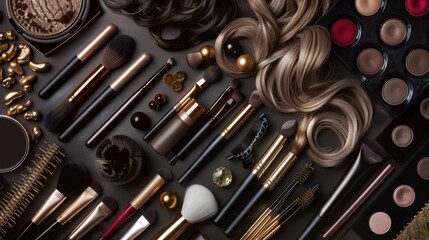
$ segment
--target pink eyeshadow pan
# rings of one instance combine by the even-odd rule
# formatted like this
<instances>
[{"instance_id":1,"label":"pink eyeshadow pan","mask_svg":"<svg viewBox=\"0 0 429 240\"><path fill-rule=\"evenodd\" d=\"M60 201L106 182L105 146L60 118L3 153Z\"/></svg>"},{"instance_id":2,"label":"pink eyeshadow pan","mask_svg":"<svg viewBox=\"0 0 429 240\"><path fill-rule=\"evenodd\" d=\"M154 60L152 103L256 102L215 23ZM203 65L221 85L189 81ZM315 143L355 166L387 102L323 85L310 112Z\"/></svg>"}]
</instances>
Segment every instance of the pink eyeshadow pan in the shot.
<instances>
[{"instance_id":1,"label":"pink eyeshadow pan","mask_svg":"<svg viewBox=\"0 0 429 240\"><path fill-rule=\"evenodd\" d=\"M417 166L417 172L420 177L425 180L429 180L429 157L423 157L419 162Z\"/></svg>"},{"instance_id":2,"label":"pink eyeshadow pan","mask_svg":"<svg viewBox=\"0 0 429 240\"><path fill-rule=\"evenodd\" d=\"M412 142L414 138L413 130L408 126L406 125L399 125L393 129L391 136L391 138L394 144L398 147L403 148L409 146Z\"/></svg>"},{"instance_id":3,"label":"pink eyeshadow pan","mask_svg":"<svg viewBox=\"0 0 429 240\"><path fill-rule=\"evenodd\" d=\"M355 3L355 7L358 13L362 15L363 16L371 16L377 13L381 6L382 1L380 0L356 0Z\"/></svg>"},{"instance_id":4,"label":"pink eyeshadow pan","mask_svg":"<svg viewBox=\"0 0 429 240\"><path fill-rule=\"evenodd\" d=\"M408 90L408 85L402 79L398 78L391 78L383 85L382 90L382 97L387 104L395 106L398 105L402 103L406 100L409 93Z\"/></svg>"},{"instance_id":5,"label":"pink eyeshadow pan","mask_svg":"<svg viewBox=\"0 0 429 240\"><path fill-rule=\"evenodd\" d=\"M415 192L412 187L411 187L407 185L400 185L394 190L393 197L394 202L400 207L408 207L412 205L415 199Z\"/></svg>"},{"instance_id":6,"label":"pink eyeshadow pan","mask_svg":"<svg viewBox=\"0 0 429 240\"><path fill-rule=\"evenodd\" d=\"M369 226L372 232L373 232L378 235L382 235L386 233L390 230L392 222L390 216L384 212L376 212L370 217L369 222Z\"/></svg>"},{"instance_id":7,"label":"pink eyeshadow pan","mask_svg":"<svg viewBox=\"0 0 429 240\"><path fill-rule=\"evenodd\" d=\"M394 46L398 45L404 41L407 35L407 28L404 22L399 19L395 18L391 18L391 19L386 20L382 25L380 29L380 33L379 33L381 38L384 43L390 46Z\"/></svg>"}]
</instances>

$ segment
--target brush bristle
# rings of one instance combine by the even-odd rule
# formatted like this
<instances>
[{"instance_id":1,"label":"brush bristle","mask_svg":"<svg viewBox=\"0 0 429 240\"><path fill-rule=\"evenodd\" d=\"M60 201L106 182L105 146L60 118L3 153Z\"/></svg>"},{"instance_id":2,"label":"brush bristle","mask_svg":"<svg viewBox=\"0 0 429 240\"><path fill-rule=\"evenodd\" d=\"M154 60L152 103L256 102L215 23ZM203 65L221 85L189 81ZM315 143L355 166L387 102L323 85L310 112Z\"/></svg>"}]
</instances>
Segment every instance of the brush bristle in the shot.
<instances>
[{"instance_id":1,"label":"brush bristle","mask_svg":"<svg viewBox=\"0 0 429 240\"><path fill-rule=\"evenodd\" d=\"M181 212L181 214L186 220L192 224L200 222L210 218L214 216L218 213L218 205L214 195L209 189L201 185L195 184L188 187L186 191Z\"/></svg>"},{"instance_id":2,"label":"brush bristle","mask_svg":"<svg viewBox=\"0 0 429 240\"><path fill-rule=\"evenodd\" d=\"M44 119L44 125L46 129L52 132L57 133L58 133L64 129L71 119L70 115L73 115L76 110L75 106L67 100L65 100L59 105L48 113Z\"/></svg>"},{"instance_id":3,"label":"brush bristle","mask_svg":"<svg viewBox=\"0 0 429 240\"><path fill-rule=\"evenodd\" d=\"M244 96L240 91L236 90L231 96L232 99L237 103L242 102L244 100Z\"/></svg>"},{"instance_id":4,"label":"brush bristle","mask_svg":"<svg viewBox=\"0 0 429 240\"><path fill-rule=\"evenodd\" d=\"M89 187L99 195L101 194L102 190L102 189L99 183L95 182L92 182L90 186Z\"/></svg>"},{"instance_id":5,"label":"brush bristle","mask_svg":"<svg viewBox=\"0 0 429 240\"><path fill-rule=\"evenodd\" d=\"M248 103L254 108L259 108L263 104L257 91L253 91L249 98Z\"/></svg>"},{"instance_id":6,"label":"brush bristle","mask_svg":"<svg viewBox=\"0 0 429 240\"><path fill-rule=\"evenodd\" d=\"M202 61L202 56L200 52L194 52L186 55L186 61L189 67L195 69L199 67Z\"/></svg>"},{"instance_id":7,"label":"brush bristle","mask_svg":"<svg viewBox=\"0 0 429 240\"><path fill-rule=\"evenodd\" d=\"M170 170L169 170L165 168L161 168L160 170L159 168L158 175L160 176L166 181L167 181L171 180L173 176Z\"/></svg>"},{"instance_id":8,"label":"brush bristle","mask_svg":"<svg viewBox=\"0 0 429 240\"><path fill-rule=\"evenodd\" d=\"M234 90L239 88L241 87L241 83L239 79L233 79L230 84L230 86L229 84L230 88L234 89Z\"/></svg>"},{"instance_id":9,"label":"brush bristle","mask_svg":"<svg viewBox=\"0 0 429 240\"><path fill-rule=\"evenodd\" d=\"M301 121L298 127L297 131L295 135L295 138L291 151L294 155L299 155L299 154L306 145L307 143L307 131L308 125L310 121L310 116L306 115Z\"/></svg>"},{"instance_id":10,"label":"brush bristle","mask_svg":"<svg viewBox=\"0 0 429 240\"><path fill-rule=\"evenodd\" d=\"M89 174L87 170L83 165L75 163L71 163L64 165L60 173L57 185L57 190L61 192L66 197L74 196L81 193L84 189L88 187L90 180Z\"/></svg>"},{"instance_id":11,"label":"brush bristle","mask_svg":"<svg viewBox=\"0 0 429 240\"><path fill-rule=\"evenodd\" d=\"M156 217L157 217L156 213L154 209L148 209L150 210L146 210L143 214L143 217L151 224L152 224L156 221Z\"/></svg>"},{"instance_id":12,"label":"brush bristle","mask_svg":"<svg viewBox=\"0 0 429 240\"><path fill-rule=\"evenodd\" d=\"M110 197L106 197L102 199L102 203L113 213L114 212L117 210L118 205L116 200Z\"/></svg>"},{"instance_id":13,"label":"brush bristle","mask_svg":"<svg viewBox=\"0 0 429 240\"><path fill-rule=\"evenodd\" d=\"M295 133L296 129L297 121L295 120L287 120L282 126L279 134L286 138L288 138L292 136Z\"/></svg>"},{"instance_id":14,"label":"brush bristle","mask_svg":"<svg viewBox=\"0 0 429 240\"><path fill-rule=\"evenodd\" d=\"M216 65L211 65L211 66L207 68L203 76L203 79L210 83L216 81L220 78L221 74L221 72L220 68Z\"/></svg>"},{"instance_id":15,"label":"brush bristle","mask_svg":"<svg viewBox=\"0 0 429 240\"><path fill-rule=\"evenodd\" d=\"M168 58L167 60L167 64L169 64L173 66L174 64L175 66L175 60L172 58Z\"/></svg>"},{"instance_id":16,"label":"brush bristle","mask_svg":"<svg viewBox=\"0 0 429 240\"><path fill-rule=\"evenodd\" d=\"M316 191L318 190L319 186L320 185L316 185L315 187L307 189L298 199L298 206L299 206L303 209L307 208L314 200L316 196Z\"/></svg>"},{"instance_id":17,"label":"brush bristle","mask_svg":"<svg viewBox=\"0 0 429 240\"><path fill-rule=\"evenodd\" d=\"M314 163L312 162L308 164L307 164L299 171L295 174L294 178L298 183L302 185L303 184L310 178L314 171L313 165Z\"/></svg>"},{"instance_id":18,"label":"brush bristle","mask_svg":"<svg viewBox=\"0 0 429 240\"><path fill-rule=\"evenodd\" d=\"M134 39L127 35L118 35L110 41L106 48L103 58L102 63L103 66L110 70L112 70L121 66L128 62L132 57L135 47L135 43Z\"/></svg>"}]
</instances>

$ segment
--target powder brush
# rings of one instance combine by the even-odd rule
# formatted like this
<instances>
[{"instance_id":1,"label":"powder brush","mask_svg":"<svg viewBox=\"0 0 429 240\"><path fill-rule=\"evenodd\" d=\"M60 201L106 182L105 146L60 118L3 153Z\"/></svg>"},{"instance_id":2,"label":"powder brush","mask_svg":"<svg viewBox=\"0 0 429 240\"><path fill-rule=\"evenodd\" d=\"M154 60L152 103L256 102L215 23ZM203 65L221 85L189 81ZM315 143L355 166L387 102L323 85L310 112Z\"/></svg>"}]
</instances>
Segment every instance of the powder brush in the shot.
<instances>
[{"instance_id":1,"label":"powder brush","mask_svg":"<svg viewBox=\"0 0 429 240\"><path fill-rule=\"evenodd\" d=\"M113 70L127 63L131 58L134 51L135 43L131 37L127 35L119 35L110 41L106 48L101 64L94 69L87 77L68 97L68 98L47 114L45 118L44 124L47 129L52 132L59 132L64 129L75 114L81 104L109 74Z\"/></svg>"},{"instance_id":2,"label":"powder brush","mask_svg":"<svg viewBox=\"0 0 429 240\"><path fill-rule=\"evenodd\" d=\"M148 209L150 210L146 210L143 214L133 225L120 239L121 240L133 240L135 239L142 233L151 225L155 222L156 218L156 213L154 209Z\"/></svg>"},{"instance_id":3,"label":"powder brush","mask_svg":"<svg viewBox=\"0 0 429 240\"><path fill-rule=\"evenodd\" d=\"M195 98L202 93L203 90L211 83L216 81L220 78L221 74L220 68L216 65L211 65L213 66L208 67L205 72L202 78L196 82L188 92L168 111L143 137L144 141L150 141L161 129L188 104L191 99Z\"/></svg>"},{"instance_id":4,"label":"powder brush","mask_svg":"<svg viewBox=\"0 0 429 240\"><path fill-rule=\"evenodd\" d=\"M263 105L258 93L255 90L251 95L246 106L243 107L223 129L217 137L215 137L197 158L178 179L178 183L183 184L189 180L196 172L200 170L203 165L209 160L211 156L215 155L219 150L222 147L234 136L236 132L253 114L257 109Z\"/></svg>"},{"instance_id":5,"label":"powder brush","mask_svg":"<svg viewBox=\"0 0 429 240\"><path fill-rule=\"evenodd\" d=\"M189 231L192 227L192 225L201 222L210 218L217 214L218 210L218 205L214 195L211 191L202 185L195 184L188 187L185 194L181 211L181 213L177 216L165 227L158 232L152 239L155 240L171 240L184 239L184 237Z\"/></svg>"},{"instance_id":6,"label":"powder brush","mask_svg":"<svg viewBox=\"0 0 429 240\"><path fill-rule=\"evenodd\" d=\"M239 187L233 194L220 212L213 221L218 225L224 224L228 217L237 208L243 197L251 189L256 187L253 186L259 186L263 183L260 180L266 171L271 165L280 152L286 144L289 138L295 133L296 129L296 120L289 120L284 122L282 126L278 135L270 145L257 163L252 170L247 176L241 183Z\"/></svg>"}]
</instances>

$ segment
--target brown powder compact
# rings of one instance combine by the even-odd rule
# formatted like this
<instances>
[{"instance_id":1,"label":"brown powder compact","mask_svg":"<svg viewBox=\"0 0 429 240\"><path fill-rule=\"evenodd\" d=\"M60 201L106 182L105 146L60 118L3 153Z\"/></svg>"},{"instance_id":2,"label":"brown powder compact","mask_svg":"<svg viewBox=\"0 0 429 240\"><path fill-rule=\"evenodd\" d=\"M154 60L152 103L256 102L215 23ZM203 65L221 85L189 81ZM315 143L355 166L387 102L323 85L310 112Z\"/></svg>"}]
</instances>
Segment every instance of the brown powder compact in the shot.
<instances>
[{"instance_id":1,"label":"brown powder compact","mask_svg":"<svg viewBox=\"0 0 429 240\"><path fill-rule=\"evenodd\" d=\"M384 190L372 204L362 213L354 224L353 229L364 239L370 239L375 240L380 239L394 239L400 232L408 222L410 222L419 211L429 200L429 142L421 146L417 153L401 171L395 178Z\"/></svg>"},{"instance_id":2,"label":"brown powder compact","mask_svg":"<svg viewBox=\"0 0 429 240\"><path fill-rule=\"evenodd\" d=\"M101 14L101 10L98 1L84 0L63 0L59 1L43 0L5 0L7 15L14 28L35 48L43 54L47 56L51 54L61 46L65 44L69 39L80 31Z\"/></svg>"},{"instance_id":3,"label":"brown powder compact","mask_svg":"<svg viewBox=\"0 0 429 240\"><path fill-rule=\"evenodd\" d=\"M338 2L319 20L318 24L323 26L331 33L332 49L349 69L356 74L373 98L394 118L400 117L411 105L429 87L429 0L343 0Z\"/></svg>"}]
</instances>

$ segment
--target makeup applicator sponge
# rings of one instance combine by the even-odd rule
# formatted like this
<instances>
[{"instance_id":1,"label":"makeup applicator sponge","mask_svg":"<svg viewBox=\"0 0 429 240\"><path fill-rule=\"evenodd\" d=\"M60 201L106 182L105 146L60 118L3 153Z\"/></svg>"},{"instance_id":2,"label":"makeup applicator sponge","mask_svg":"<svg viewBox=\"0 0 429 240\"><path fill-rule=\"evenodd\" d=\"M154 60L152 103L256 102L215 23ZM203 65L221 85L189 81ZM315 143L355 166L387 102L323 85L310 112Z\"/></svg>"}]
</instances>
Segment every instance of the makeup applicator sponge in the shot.
<instances>
[{"instance_id":1,"label":"makeup applicator sponge","mask_svg":"<svg viewBox=\"0 0 429 240\"><path fill-rule=\"evenodd\" d=\"M98 173L110 183L114 185L120 185L128 183L136 178L140 172L143 164L144 163L143 152L140 146L132 139L126 136L120 135L116 135L111 138L103 141L97 150L96 155L95 166Z\"/></svg>"}]
</instances>

